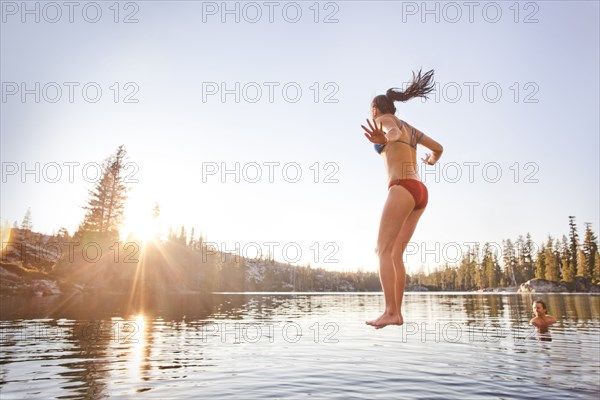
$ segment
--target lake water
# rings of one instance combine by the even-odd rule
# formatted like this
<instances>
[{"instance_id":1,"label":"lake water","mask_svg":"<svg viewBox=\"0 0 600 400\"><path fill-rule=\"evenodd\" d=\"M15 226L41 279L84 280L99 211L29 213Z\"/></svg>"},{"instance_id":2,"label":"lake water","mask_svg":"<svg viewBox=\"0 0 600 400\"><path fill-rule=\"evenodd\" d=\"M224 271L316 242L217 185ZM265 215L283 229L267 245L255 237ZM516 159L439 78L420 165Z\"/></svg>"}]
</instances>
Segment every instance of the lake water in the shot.
<instances>
[{"instance_id":1,"label":"lake water","mask_svg":"<svg viewBox=\"0 0 600 400\"><path fill-rule=\"evenodd\" d=\"M405 325L375 330L364 322L379 315L384 307L382 293L334 294L312 293L277 294L249 293L242 294L180 295L164 298L150 296L134 305L127 297L79 297L1 298L1 320L0 395L1 399L46 398L234 398L440 398L550 398L555 399L584 398L597 399L600 393L600 296L580 295L480 294L466 293L406 293L403 310ZM550 314L559 319L548 334L538 334L530 325L532 299L544 298Z\"/></svg>"}]
</instances>

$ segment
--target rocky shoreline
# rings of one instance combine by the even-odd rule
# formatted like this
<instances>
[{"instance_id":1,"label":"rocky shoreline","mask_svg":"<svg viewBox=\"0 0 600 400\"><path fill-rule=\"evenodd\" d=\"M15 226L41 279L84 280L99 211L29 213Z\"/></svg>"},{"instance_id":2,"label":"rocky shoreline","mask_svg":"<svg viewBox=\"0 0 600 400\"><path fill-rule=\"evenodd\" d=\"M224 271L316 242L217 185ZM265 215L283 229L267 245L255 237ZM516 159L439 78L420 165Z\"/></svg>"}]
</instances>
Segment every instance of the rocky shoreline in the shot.
<instances>
[{"instance_id":1,"label":"rocky shoreline","mask_svg":"<svg viewBox=\"0 0 600 400\"><path fill-rule=\"evenodd\" d=\"M540 293L600 293L600 285L593 285L589 279L580 277L576 277L573 282L555 282L542 279L533 279L524 283L519 286L519 292Z\"/></svg>"},{"instance_id":2,"label":"rocky shoreline","mask_svg":"<svg viewBox=\"0 0 600 400\"><path fill-rule=\"evenodd\" d=\"M0 262L0 295L5 296L33 296L37 297L59 295L66 293L73 294L97 294L105 292L108 287L85 284L71 284L52 278L56 277L42 271L30 271L17 264ZM588 279L577 276L573 282L555 282L542 279L533 279L525 282L518 286L491 288L486 288L472 291L472 293L555 293L600 294L600 285L595 285ZM420 285L411 285L406 287L406 293L425 292L433 293L443 291L435 287ZM183 288L174 286L162 288L169 292L179 293ZM350 293L356 291L351 287L344 287L338 292ZM283 290L282 293L294 293L293 287L288 290ZM112 291L118 291L117 287L111 287Z\"/></svg>"},{"instance_id":3,"label":"rocky shoreline","mask_svg":"<svg viewBox=\"0 0 600 400\"><path fill-rule=\"evenodd\" d=\"M33 279L29 281L11 282L6 282L7 275L14 275L9 273L0 266L0 274L4 281L3 289L0 293L0 296L33 296L37 297L61 295L68 292L70 295L87 294L91 295L108 294L92 286L79 284L71 285L67 289L57 281L50 279ZM555 282L539 279L534 279L526 282L517 287L486 288L472 291L471 293L496 293L500 294L512 293L516 294L533 293L578 294L596 294L600 295L600 285L594 285L581 279L575 281L570 283L560 282ZM443 291L430 287L418 285L407 287L405 293L434 293ZM168 291L172 293L177 293L190 292L183 290L175 290ZM281 291L281 293L294 293L293 289L288 291ZM351 293L354 291L340 291L340 293ZM111 292L114 294L120 294L120 292ZM199 292L192 291L194 294Z\"/></svg>"}]
</instances>

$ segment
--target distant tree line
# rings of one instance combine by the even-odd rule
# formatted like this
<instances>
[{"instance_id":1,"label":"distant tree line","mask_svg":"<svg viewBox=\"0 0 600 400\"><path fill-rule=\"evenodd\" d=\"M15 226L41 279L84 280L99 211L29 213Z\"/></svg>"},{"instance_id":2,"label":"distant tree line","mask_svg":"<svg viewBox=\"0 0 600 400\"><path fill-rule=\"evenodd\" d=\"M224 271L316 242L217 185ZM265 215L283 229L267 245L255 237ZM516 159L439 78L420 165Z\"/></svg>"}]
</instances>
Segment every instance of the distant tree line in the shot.
<instances>
[{"instance_id":1,"label":"distant tree line","mask_svg":"<svg viewBox=\"0 0 600 400\"><path fill-rule=\"evenodd\" d=\"M532 278L571 283L578 276L600 285L600 262L598 248L598 239L590 223L586 223L582 242L579 237L574 216L569 216L569 232L560 239L550 236L539 246L534 243L529 233L519 236L514 242L508 239L502 241L501 256L491 243L485 243L482 249L475 246L462 256L457 265L445 265L428 274L422 272L407 276L407 287L419 285L440 290L458 290L465 291L489 288L516 286ZM333 271L307 266L295 266L275 261L271 255L250 260L237 255L209 250L202 234L196 237L194 227L188 236L185 226L177 230L170 228L165 242L157 245L165 245L174 252L184 250L197 253L195 257L189 257L188 264L193 263L199 272L192 272L191 264L185 266L194 287L201 287L205 290L236 291L365 291L381 290L378 273L358 271L354 272ZM66 228L61 228L55 236L60 241L65 242L72 239L84 244L93 241L107 247L118 241L128 190L124 177L126 151L122 145L104 161L101 178L89 193L85 217L71 239ZM26 233L33 229L31 211L29 207L20 226ZM152 217L156 219L161 211L157 203L152 211Z\"/></svg>"},{"instance_id":2,"label":"distant tree line","mask_svg":"<svg viewBox=\"0 0 600 400\"><path fill-rule=\"evenodd\" d=\"M165 245L172 245L185 246L190 250L201 254L206 263L202 268L210 273L205 273L203 277L207 286L217 291L377 291L381 290L378 273L374 271L367 272L361 271L333 271L322 268L315 268L310 265L298 266L275 261L270 254L250 259L245 258L238 254L220 252L215 250L207 243L202 235L195 237L193 227L189 238L186 234L187 230L183 226L176 230L169 228Z\"/></svg>"},{"instance_id":3,"label":"distant tree line","mask_svg":"<svg viewBox=\"0 0 600 400\"><path fill-rule=\"evenodd\" d=\"M411 283L433 287L440 290L475 290L489 288L516 286L532 278L571 283L578 277L588 279L595 284L600 284L600 255L598 251L598 239L592 228L591 223L586 223L583 241L580 243L574 216L569 216L569 235L563 235L561 240L548 236L546 242L536 246L528 232L525 238L520 235L514 243L509 239L502 241L502 255L500 260L494 247L489 243L484 244L481 254L478 246L472 247L461 259L457 265L445 265L428 274L423 273L413 274L410 278Z\"/></svg>"}]
</instances>

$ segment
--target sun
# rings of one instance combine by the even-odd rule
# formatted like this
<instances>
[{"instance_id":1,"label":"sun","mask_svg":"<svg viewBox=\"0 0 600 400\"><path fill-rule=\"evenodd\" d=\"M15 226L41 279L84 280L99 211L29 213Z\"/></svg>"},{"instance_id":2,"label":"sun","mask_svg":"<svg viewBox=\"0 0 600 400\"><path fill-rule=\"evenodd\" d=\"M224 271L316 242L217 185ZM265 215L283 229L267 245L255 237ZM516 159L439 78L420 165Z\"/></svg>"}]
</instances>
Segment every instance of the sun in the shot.
<instances>
[{"instance_id":1,"label":"sun","mask_svg":"<svg viewBox=\"0 0 600 400\"><path fill-rule=\"evenodd\" d=\"M152 219L148 220L130 220L128 219L122 229L122 240L133 239L144 243L160 239L159 238L159 226L157 221Z\"/></svg>"}]
</instances>

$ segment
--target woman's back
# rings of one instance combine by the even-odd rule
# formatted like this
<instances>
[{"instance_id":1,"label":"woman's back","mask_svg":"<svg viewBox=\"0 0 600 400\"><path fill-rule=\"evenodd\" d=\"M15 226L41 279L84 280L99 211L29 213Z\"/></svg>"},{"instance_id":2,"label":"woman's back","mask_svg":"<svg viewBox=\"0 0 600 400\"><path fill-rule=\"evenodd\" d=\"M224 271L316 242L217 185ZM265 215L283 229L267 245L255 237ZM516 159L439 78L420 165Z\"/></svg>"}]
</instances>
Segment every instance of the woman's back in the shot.
<instances>
[{"instance_id":1,"label":"woman's back","mask_svg":"<svg viewBox=\"0 0 600 400\"><path fill-rule=\"evenodd\" d=\"M382 152L389 180L398 179L415 179L420 180L418 170L416 155L416 148L419 141L423 138L424 134L416 129L406 122L391 114L386 114L385 117L392 117L391 119L400 131L400 134L396 140L388 142L385 147L385 151Z\"/></svg>"}]
</instances>

